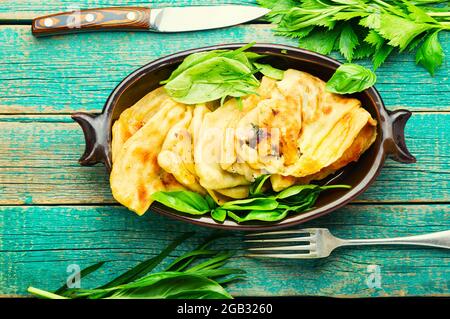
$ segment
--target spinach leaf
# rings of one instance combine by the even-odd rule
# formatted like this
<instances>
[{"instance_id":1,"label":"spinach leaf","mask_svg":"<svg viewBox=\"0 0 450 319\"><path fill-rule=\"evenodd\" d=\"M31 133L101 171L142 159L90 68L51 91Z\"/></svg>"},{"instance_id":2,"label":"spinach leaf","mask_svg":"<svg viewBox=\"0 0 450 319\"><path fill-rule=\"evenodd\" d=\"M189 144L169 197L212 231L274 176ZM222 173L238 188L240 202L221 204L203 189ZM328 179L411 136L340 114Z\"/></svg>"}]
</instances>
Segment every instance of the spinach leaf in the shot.
<instances>
[{"instance_id":1,"label":"spinach leaf","mask_svg":"<svg viewBox=\"0 0 450 319\"><path fill-rule=\"evenodd\" d=\"M340 66L338 68L333 75L326 85L326 88L329 92L341 94L349 94L363 91L368 88L374 85L376 81L376 75L370 70L359 65L355 64L348 63Z\"/></svg>"}]
</instances>

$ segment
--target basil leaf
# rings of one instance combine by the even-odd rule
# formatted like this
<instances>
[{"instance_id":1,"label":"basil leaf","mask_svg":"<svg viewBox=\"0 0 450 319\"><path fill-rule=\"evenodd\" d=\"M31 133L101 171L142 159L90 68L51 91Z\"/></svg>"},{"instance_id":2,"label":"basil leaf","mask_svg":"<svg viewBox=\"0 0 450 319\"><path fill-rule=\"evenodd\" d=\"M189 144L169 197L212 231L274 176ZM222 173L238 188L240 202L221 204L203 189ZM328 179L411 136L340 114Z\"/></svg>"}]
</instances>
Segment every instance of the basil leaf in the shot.
<instances>
[{"instance_id":1,"label":"basil leaf","mask_svg":"<svg viewBox=\"0 0 450 319\"><path fill-rule=\"evenodd\" d=\"M326 84L326 88L329 92L341 94L347 94L364 91L366 89L374 85L376 81L376 75L370 70L359 65L355 64L348 63L340 66L335 72L331 78Z\"/></svg>"},{"instance_id":2,"label":"basil leaf","mask_svg":"<svg viewBox=\"0 0 450 319\"><path fill-rule=\"evenodd\" d=\"M210 207L208 201L199 194L195 192L187 191L174 191L168 192L160 191L152 194L151 197L156 201L166 206L179 211L185 213L196 215L200 215L210 211Z\"/></svg>"},{"instance_id":3,"label":"basil leaf","mask_svg":"<svg viewBox=\"0 0 450 319\"><path fill-rule=\"evenodd\" d=\"M275 68L268 64L262 64L254 62L253 65L264 75L273 79L278 80L282 80L284 76L284 71L279 69Z\"/></svg>"},{"instance_id":4,"label":"basil leaf","mask_svg":"<svg viewBox=\"0 0 450 319\"><path fill-rule=\"evenodd\" d=\"M278 204L275 198L271 197L266 197L262 198L258 197L259 198L251 198L227 202L220 207L226 210L272 210L277 208Z\"/></svg>"},{"instance_id":5,"label":"basil leaf","mask_svg":"<svg viewBox=\"0 0 450 319\"><path fill-rule=\"evenodd\" d=\"M224 222L224 219L225 221L227 215L227 211L225 209L218 207L220 208L216 208L211 211L211 217L215 220L219 222Z\"/></svg>"},{"instance_id":6,"label":"basil leaf","mask_svg":"<svg viewBox=\"0 0 450 319\"><path fill-rule=\"evenodd\" d=\"M438 37L439 30L429 35L421 46L417 51L416 56L416 64L420 64L434 77L435 72L438 67L442 65L444 57L444 53L442 47L439 42Z\"/></svg>"}]
</instances>

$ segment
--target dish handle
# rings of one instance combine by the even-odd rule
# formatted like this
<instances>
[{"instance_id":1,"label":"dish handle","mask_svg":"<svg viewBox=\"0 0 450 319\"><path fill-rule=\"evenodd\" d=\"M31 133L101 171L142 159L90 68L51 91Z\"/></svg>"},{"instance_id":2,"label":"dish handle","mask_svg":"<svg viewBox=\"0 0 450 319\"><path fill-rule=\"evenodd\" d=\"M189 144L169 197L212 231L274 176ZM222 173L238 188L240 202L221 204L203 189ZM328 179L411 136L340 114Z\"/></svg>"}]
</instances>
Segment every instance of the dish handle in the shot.
<instances>
[{"instance_id":1,"label":"dish handle","mask_svg":"<svg viewBox=\"0 0 450 319\"><path fill-rule=\"evenodd\" d=\"M79 163L84 166L90 166L99 163L104 163L108 170L112 166L108 153L109 137L105 132L104 126L106 122L105 119L106 114L94 115L80 112L72 114L72 119L76 121L81 127L83 131L86 145L84 153L79 159Z\"/></svg>"},{"instance_id":2,"label":"dish handle","mask_svg":"<svg viewBox=\"0 0 450 319\"><path fill-rule=\"evenodd\" d=\"M405 141L405 133L404 131L406 123L412 114L410 111L401 109L403 110L392 111L388 111L388 117L389 117L387 122L389 127L387 131L387 135L385 141L385 149L392 159L399 162L406 163L416 163L416 158L408 151Z\"/></svg>"}]
</instances>

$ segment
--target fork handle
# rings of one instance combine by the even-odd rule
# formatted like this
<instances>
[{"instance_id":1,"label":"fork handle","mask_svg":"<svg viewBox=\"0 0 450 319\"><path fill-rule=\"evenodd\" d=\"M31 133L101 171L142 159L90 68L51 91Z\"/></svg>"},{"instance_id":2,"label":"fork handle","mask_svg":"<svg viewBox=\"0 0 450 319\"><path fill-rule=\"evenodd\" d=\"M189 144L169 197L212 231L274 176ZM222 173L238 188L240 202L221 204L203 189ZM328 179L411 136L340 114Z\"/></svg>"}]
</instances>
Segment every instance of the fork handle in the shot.
<instances>
[{"instance_id":1,"label":"fork handle","mask_svg":"<svg viewBox=\"0 0 450 319\"><path fill-rule=\"evenodd\" d=\"M450 230L445 231L437 232L421 235L412 236L378 239L360 239L342 240L339 246L348 246L371 245L388 245L392 244L397 245L410 245L427 246L450 249Z\"/></svg>"}]
</instances>

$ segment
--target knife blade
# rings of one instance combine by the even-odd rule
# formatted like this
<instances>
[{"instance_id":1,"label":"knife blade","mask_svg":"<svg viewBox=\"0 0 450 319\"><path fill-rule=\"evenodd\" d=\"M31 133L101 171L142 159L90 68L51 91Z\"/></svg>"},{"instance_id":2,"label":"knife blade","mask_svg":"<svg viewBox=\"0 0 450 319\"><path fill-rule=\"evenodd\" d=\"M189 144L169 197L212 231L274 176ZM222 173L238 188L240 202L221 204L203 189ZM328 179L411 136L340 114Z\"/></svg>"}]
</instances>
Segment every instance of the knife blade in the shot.
<instances>
[{"instance_id":1,"label":"knife blade","mask_svg":"<svg viewBox=\"0 0 450 319\"><path fill-rule=\"evenodd\" d=\"M259 18L271 11L267 9L255 6L233 5L170 7L153 9L146 7L114 7L80 10L43 16L34 19L32 23L32 32L36 37L91 31L106 31L110 30L125 31L182 32L221 28L239 24Z\"/></svg>"}]
</instances>

